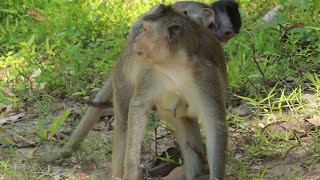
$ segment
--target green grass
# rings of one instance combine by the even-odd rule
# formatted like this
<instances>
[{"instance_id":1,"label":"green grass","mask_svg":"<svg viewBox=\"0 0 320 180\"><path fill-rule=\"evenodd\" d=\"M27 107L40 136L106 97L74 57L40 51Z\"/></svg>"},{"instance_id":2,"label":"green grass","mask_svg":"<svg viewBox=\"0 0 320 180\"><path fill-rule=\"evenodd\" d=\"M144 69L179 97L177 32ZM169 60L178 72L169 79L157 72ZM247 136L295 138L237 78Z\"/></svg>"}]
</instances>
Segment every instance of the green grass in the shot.
<instances>
[{"instance_id":1,"label":"green grass","mask_svg":"<svg viewBox=\"0 0 320 180\"><path fill-rule=\"evenodd\" d=\"M274 121L302 121L308 118L320 117L320 82L319 78L320 66L320 2L316 0L281 0L277 1L261 0L239 0L241 5L241 15L244 23L241 32L223 47L232 61L228 65L228 106L235 110L239 104L248 104L250 115L242 116L233 110L227 115L230 129L230 143L227 171L239 179L272 179L281 177L302 179L305 175L318 169L320 144L318 140L319 128L312 129L305 138L288 139L289 133L274 134L271 138L263 134L263 127ZM159 1L136 1L126 4L119 0L74 1L56 0L24 0L20 1L1 0L0 7L0 108L11 107L10 112L31 112L44 124L45 132L50 129L51 137L62 129L63 123L47 123L47 117L53 119L65 110L59 110L57 103L62 101L83 103L98 91L124 46L126 42L127 31L136 18ZM50 173L31 158L17 153L13 147L0 151L0 180L2 175L7 179L24 178L33 179L50 177ZM107 142L102 143L102 139L96 137L95 141L87 141L82 155L75 161L77 165L68 169L67 179L75 179L78 165L85 162L101 161L103 155L109 156L111 145ZM278 4L284 5L284 10L279 12L273 23L264 22L260 18ZM44 144L48 143L47 138L39 139L35 131L17 130L15 132ZM274 167L284 167L291 163L295 169L283 175L279 172L275 172ZM151 137L154 129L158 124L158 120L148 127L148 137ZM13 141L9 136L0 134L0 143ZM300 169L293 165L299 160L288 161L291 159L299 159L305 168ZM96 155L97 147L104 149L105 154ZM11 125L0 125L1 130L11 127ZM16 166L22 164L22 171L16 171ZM170 0L161 1L169 4ZM42 15L46 18L38 20ZM84 113L80 108L80 115ZM36 125L38 129L43 126ZM301 152L298 156L295 152Z\"/></svg>"}]
</instances>

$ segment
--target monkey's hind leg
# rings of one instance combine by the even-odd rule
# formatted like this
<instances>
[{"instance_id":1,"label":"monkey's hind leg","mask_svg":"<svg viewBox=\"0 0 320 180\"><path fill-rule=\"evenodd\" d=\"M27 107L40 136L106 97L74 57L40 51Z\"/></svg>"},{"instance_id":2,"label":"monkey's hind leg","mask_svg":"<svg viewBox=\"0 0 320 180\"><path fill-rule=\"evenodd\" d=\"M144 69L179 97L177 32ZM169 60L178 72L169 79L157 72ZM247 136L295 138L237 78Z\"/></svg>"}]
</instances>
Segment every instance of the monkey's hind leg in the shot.
<instances>
[{"instance_id":1,"label":"monkey's hind leg","mask_svg":"<svg viewBox=\"0 0 320 180\"><path fill-rule=\"evenodd\" d=\"M112 144L112 173L113 179L122 179L124 172L124 167L125 155L127 140L127 136L130 136L127 131L128 131L128 115L130 100L132 96L133 91L131 86L123 80L120 81L123 81L125 85L122 87L115 87L114 94L113 100L114 106L114 130Z\"/></svg>"},{"instance_id":2,"label":"monkey's hind leg","mask_svg":"<svg viewBox=\"0 0 320 180\"><path fill-rule=\"evenodd\" d=\"M194 119L185 117L181 117L176 119L175 119L173 123L174 128L174 132L177 138L177 140L183 155L184 161L185 178L186 180L190 180L194 179L202 174L202 161L201 159L203 151L203 147L202 142L199 125L197 121Z\"/></svg>"},{"instance_id":3,"label":"monkey's hind leg","mask_svg":"<svg viewBox=\"0 0 320 180\"><path fill-rule=\"evenodd\" d=\"M226 152L227 148L227 124L225 118L225 109L224 104L222 99L218 100L218 98L209 97L210 101L204 105L199 108L204 110L200 114L199 121L202 123L206 139L207 158L209 166L210 176L210 180L214 180L216 178L220 179L224 179L225 171Z\"/></svg>"}]
</instances>

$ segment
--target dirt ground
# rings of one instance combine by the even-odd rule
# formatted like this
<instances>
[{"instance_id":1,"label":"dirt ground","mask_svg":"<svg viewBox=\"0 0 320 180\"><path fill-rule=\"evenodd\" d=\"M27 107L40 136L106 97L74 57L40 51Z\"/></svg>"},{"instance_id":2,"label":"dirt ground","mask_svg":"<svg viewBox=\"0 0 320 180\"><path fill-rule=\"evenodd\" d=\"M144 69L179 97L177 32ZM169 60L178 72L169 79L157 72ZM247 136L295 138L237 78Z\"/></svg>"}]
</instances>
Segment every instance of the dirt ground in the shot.
<instances>
[{"instance_id":1,"label":"dirt ground","mask_svg":"<svg viewBox=\"0 0 320 180\"><path fill-rule=\"evenodd\" d=\"M107 114L101 118L99 124L90 132L89 136L84 142L80 151L74 153L73 157L65 159L59 164L47 164L42 162L41 158L45 152L48 156L62 146L66 139L68 139L81 116L79 111L86 108L83 106L75 106L71 101L58 107L54 115L61 113L64 108L72 106L73 110L65 124L59 128L58 132L52 137L48 137L46 140L38 138L37 133L39 129L37 118L30 110L22 114L17 113L11 108L2 111L0 118L2 125L0 125L0 180L9 179L76 179L80 180L91 179L106 179L110 178L110 169L112 125L112 115ZM259 144L261 136L254 135L254 128L259 126L260 121L257 126L250 125L248 130L245 124L234 126L231 124L229 128L229 136L228 157L226 179L308 179L313 180L320 179L319 144L315 143L319 140L319 136L311 135L307 133L308 130L313 129L318 125L303 121L302 127L305 131L291 138L292 132L298 132L298 130L290 131L292 124L297 124L302 123L291 123L280 121L262 128L266 134L264 137L268 138L271 133L283 133L289 138L283 142L285 146L278 146L268 149L273 143L279 145L281 139L272 139L265 142L260 148ZM158 179L165 176L172 170L180 165L182 161L181 155L177 146L174 140L174 136L164 124L160 124L154 129L149 130L143 148L141 168L145 169L144 174L144 179ZM251 111L243 105L233 108L230 113L236 112L244 117ZM46 119L45 127L50 126L50 119ZM271 154L262 153L264 155L259 154L262 149ZM255 150L253 144L258 145ZM11 121L6 118L11 116ZM270 143L269 147L264 144ZM284 147L284 149L278 148L276 147ZM298 138L299 143L296 143Z\"/></svg>"}]
</instances>

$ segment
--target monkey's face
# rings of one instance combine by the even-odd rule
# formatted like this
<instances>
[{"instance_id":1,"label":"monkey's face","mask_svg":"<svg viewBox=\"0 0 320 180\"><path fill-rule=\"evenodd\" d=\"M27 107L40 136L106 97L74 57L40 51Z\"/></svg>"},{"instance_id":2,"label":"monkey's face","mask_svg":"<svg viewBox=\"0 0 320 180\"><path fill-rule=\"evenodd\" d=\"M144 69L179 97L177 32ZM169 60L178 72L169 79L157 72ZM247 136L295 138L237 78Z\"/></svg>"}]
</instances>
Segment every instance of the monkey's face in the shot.
<instances>
[{"instance_id":1,"label":"monkey's face","mask_svg":"<svg viewBox=\"0 0 320 180\"><path fill-rule=\"evenodd\" d=\"M174 25L163 26L161 23L154 21L142 21L142 25L144 29L144 31L135 38L133 50L142 58L140 59L156 64L160 64L165 63L171 58L167 58L170 56L170 44L176 34L173 31Z\"/></svg>"},{"instance_id":2,"label":"monkey's face","mask_svg":"<svg viewBox=\"0 0 320 180\"><path fill-rule=\"evenodd\" d=\"M214 25L214 30L216 35L221 42L228 42L228 40L232 38L235 34L235 31L228 15L225 11L220 11L217 13L216 20L216 21Z\"/></svg>"},{"instance_id":3,"label":"monkey's face","mask_svg":"<svg viewBox=\"0 0 320 180\"><path fill-rule=\"evenodd\" d=\"M144 31L141 33L135 38L133 50L142 58L140 59L148 60L148 61L154 58L158 53L158 51L160 51L161 44L163 44L163 40L159 37L159 31L157 34L155 31L155 26L154 22L152 22L142 21L142 24Z\"/></svg>"},{"instance_id":4,"label":"monkey's face","mask_svg":"<svg viewBox=\"0 0 320 180\"><path fill-rule=\"evenodd\" d=\"M232 1L215 1L211 6L215 13L216 20L214 24L214 30L216 35L220 41L225 42L226 42L232 38L235 34L239 33L242 24L240 14L238 9L240 5L236 2Z\"/></svg>"}]
</instances>

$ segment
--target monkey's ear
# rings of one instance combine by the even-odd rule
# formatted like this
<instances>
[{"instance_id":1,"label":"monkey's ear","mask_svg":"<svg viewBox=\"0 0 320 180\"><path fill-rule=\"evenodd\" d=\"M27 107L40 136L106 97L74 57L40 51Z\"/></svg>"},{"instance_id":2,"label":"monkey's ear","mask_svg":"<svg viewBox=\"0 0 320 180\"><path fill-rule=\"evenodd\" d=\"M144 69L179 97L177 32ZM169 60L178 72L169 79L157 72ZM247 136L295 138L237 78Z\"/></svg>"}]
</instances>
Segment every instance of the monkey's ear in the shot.
<instances>
[{"instance_id":1,"label":"monkey's ear","mask_svg":"<svg viewBox=\"0 0 320 180\"><path fill-rule=\"evenodd\" d=\"M170 25L167 30L167 32L168 42L170 43L174 42L174 41L176 38L180 33L182 29L182 27L181 26L177 24L172 24L174 25Z\"/></svg>"},{"instance_id":2,"label":"monkey's ear","mask_svg":"<svg viewBox=\"0 0 320 180\"><path fill-rule=\"evenodd\" d=\"M149 31L152 27L153 26L152 22L144 20L143 19L141 23L144 30L145 31Z\"/></svg>"},{"instance_id":3,"label":"monkey's ear","mask_svg":"<svg viewBox=\"0 0 320 180\"><path fill-rule=\"evenodd\" d=\"M163 4L159 4L155 6L152 10L150 14L160 14L164 13L167 9L167 6Z\"/></svg>"},{"instance_id":4,"label":"monkey's ear","mask_svg":"<svg viewBox=\"0 0 320 180\"><path fill-rule=\"evenodd\" d=\"M167 6L163 4L159 4L155 6L147 13L149 15L154 14L152 15L157 14L167 14L170 10L171 12L171 6L169 5Z\"/></svg>"},{"instance_id":5,"label":"monkey's ear","mask_svg":"<svg viewBox=\"0 0 320 180\"><path fill-rule=\"evenodd\" d=\"M203 8L202 11L201 16L203 24L207 27L208 26L210 26L214 24L215 20L215 14L213 10L209 8Z\"/></svg>"}]
</instances>

